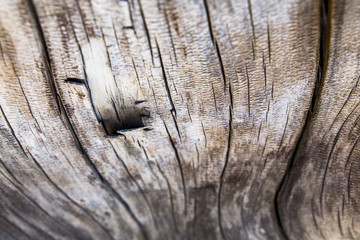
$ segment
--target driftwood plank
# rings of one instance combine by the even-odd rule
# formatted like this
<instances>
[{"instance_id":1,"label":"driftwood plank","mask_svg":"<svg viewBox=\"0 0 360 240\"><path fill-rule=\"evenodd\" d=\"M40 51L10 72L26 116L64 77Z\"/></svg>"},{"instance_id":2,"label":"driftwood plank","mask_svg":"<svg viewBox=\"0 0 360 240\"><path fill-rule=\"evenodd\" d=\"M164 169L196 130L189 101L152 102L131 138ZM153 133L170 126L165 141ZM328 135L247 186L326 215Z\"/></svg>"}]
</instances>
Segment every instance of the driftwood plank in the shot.
<instances>
[{"instance_id":1,"label":"driftwood plank","mask_svg":"<svg viewBox=\"0 0 360 240\"><path fill-rule=\"evenodd\" d=\"M360 201L359 197L360 147L359 141L360 133L359 121L360 109L360 99L359 78L360 58L359 49L360 21L359 17L360 9L360 1L331 1L328 12L328 24L329 32L327 37L328 45L325 51L326 56L324 60L323 77L320 87L320 93L295 157L293 165L279 200L279 207L283 224L286 231L291 239L360 239Z\"/></svg>"},{"instance_id":2,"label":"driftwood plank","mask_svg":"<svg viewBox=\"0 0 360 240\"><path fill-rule=\"evenodd\" d=\"M283 233L278 221L275 199L303 129L311 103L316 81L319 61L321 0L262 1L258 0L226 1L202 0L165 1L137 0L120 1L80 0L47 1L43 0L2 0L0 12L0 134L1 238L138 239L283 239ZM286 229L294 232L294 237L301 234L283 224Z\"/></svg>"}]
</instances>

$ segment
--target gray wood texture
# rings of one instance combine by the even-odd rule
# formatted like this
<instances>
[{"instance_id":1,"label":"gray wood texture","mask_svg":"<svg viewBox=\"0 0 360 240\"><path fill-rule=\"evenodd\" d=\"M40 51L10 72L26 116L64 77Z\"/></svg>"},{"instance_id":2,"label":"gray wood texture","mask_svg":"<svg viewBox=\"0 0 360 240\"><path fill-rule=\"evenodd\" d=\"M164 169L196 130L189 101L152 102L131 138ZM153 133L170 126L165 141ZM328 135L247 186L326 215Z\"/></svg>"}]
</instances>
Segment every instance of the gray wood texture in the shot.
<instances>
[{"instance_id":1,"label":"gray wood texture","mask_svg":"<svg viewBox=\"0 0 360 240\"><path fill-rule=\"evenodd\" d=\"M333 1L329 6L329 27L326 59L322 74L323 78L319 87L319 95L310 118L310 124L307 125L297 151L293 165L290 170L284 189L280 195L279 201L280 211L285 230L289 235L291 239L360 239L360 146L359 142L360 132L360 91L359 87L360 69L360 43L359 39L360 33L360 18L356 17L360 12L360 5L358 1Z\"/></svg>"},{"instance_id":2,"label":"gray wood texture","mask_svg":"<svg viewBox=\"0 0 360 240\"><path fill-rule=\"evenodd\" d=\"M360 1L356 0L280 0L72 0L0 0L0 239L360 239L360 196L359 91Z\"/></svg>"}]
</instances>

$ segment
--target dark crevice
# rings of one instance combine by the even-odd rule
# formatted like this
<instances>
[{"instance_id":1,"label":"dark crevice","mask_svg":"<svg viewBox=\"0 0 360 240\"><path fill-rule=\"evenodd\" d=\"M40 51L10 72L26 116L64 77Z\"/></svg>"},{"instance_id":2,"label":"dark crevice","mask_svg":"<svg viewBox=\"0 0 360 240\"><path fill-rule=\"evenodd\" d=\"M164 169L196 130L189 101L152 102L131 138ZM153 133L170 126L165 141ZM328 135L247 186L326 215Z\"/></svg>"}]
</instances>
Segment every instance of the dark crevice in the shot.
<instances>
[{"instance_id":1,"label":"dark crevice","mask_svg":"<svg viewBox=\"0 0 360 240\"><path fill-rule=\"evenodd\" d=\"M167 94L171 107L171 108L170 112L176 128L180 140L181 140L181 136L179 127L177 123L176 114L176 110L173 99L172 98L171 92L165 69L161 53L160 48L156 39L155 40L155 41L157 49L159 55L159 59L162 71L164 83Z\"/></svg>"},{"instance_id":2,"label":"dark crevice","mask_svg":"<svg viewBox=\"0 0 360 240\"><path fill-rule=\"evenodd\" d=\"M270 27L268 22L267 27L267 33L268 49L268 53L269 63L271 63L271 46L270 31Z\"/></svg>"},{"instance_id":3,"label":"dark crevice","mask_svg":"<svg viewBox=\"0 0 360 240\"><path fill-rule=\"evenodd\" d=\"M146 100L139 100L135 101L135 103L136 105L147 102Z\"/></svg>"},{"instance_id":4,"label":"dark crevice","mask_svg":"<svg viewBox=\"0 0 360 240\"><path fill-rule=\"evenodd\" d=\"M131 27L124 27L124 29L133 29L134 31L135 36L137 36L137 32L136 31L134 22L133 17L132 8L130 4L132 3L133 5L133 2L131 1L127 1L128 3L128 7L130 20L132 25Z\"/></svg>"},{"instance_id":5,"label":"dark crevice","mask_svg":"<svg viewBox=\"0 0 360 240\"><path fill-rule=\"evenodd\" d=\"M140 79L136 65L133 57L131 55L132 62L136 76L138 84L139 84L139 87L141 87L141 84ZM136 101L135 104L137 104ZM119 47L119 44L118 45Z\"/></svg>"},{"instance_id":6,"label":"dark crevice","mask_svg":"<svg viewBox=\"0 0 360 240\"><path fill-rule=\"evenodd\" d=\"M247 86L247 91L248 89L247 93L248 107L248 113L250 119L251 113L251 109L250 94L250 80L248 72L248 69L246 65L245 68L246 72Z\"/></svg>"},{"instance_id":7,"label":"dark crevice","mask_svg":"<svg viewBox=\"0 0 360 240\"><path fill-rule=\"evenodd\" d=\"M45 72L53 95L57 105L58 110L60 111L60 109L57 90L55 81L53 77L51 68L50 63L50 58L47 45L45 39L44 34L42 28L40 24L39 17L35 6L33 0L24 0L25 5L27 9L27 11L30 17L31 22L33 26L34 34L40 52L43 58L43 63L45 68Z\"/></svg>"},{"instance_id":8,"label":"dark crevice","mask_svg":"<svg viewBox=\"0 0 360 240\"><path fill-rule=\"evenodd\" d=\"M329 17L330 11L330 5L332 0L321 0L321 9L320 32L320 38L319 55L319 59L317 76L317 80L316 80L314 93L312 99L311 106L310 111L311 109L311 114L314 114L316 110L318 99L320 95L322 89L327 68L328 64L329 56L330 38L331 18Z\"/></svg>"},{"instance_id":9,"label":"dark crevice","mask_svg":"<svg viewBox=\"0 0 360 240\"><path fill-rule=\"evenodd\" d=\"M289 239L289 238L284 228L280 215L279 205L280 201L280 197L287 181L293 168L294 160L298 154L300 150L300 146L303 139L311 123L313 117L317 110L318 106L319 99L324 83L329 60L330 44L331 22L331 6L332 0L321 0L320 7L320 30L319 47L318 68L315 85L312 97L311 105L310 105L304 125L301 133L289 162L286 172L279 186L275 196L274 203L275 217L276 217L280 233L281 233L284 239Z\"/></svg>"},{"instance_id":10,"label":"dark crevice","mask_svg":"<svg viewBox=\"0 0 360 240\"><path fill-rule=\"evenodd\" d=\"M6 67L6 62L4 53L1 42L0 43L0 53L3 63L4 61L4 63Z\"/></svg>"},{"instance_id":11,"label":"dark crevice","mask_svg":"<svg viewBox=\"0 0 360 240\"><path fill-rule=\"evenodd\" d=\"M224 84L224 89L226 89L226 83L227 81L225 72L225 68L223 62L222 57L218 44L218 43L215 39L215 46L217 57L219 62L220 68L221 71ZM230 97L231 102L231 106L233 106L232 100Z\"/></svg>"},{"instance_id":12,"label":"dark crevice","mask_svg":"<svg viewBox=\"0 0 360 240\"><path fill-rule=\"evenodd\" d=\"M148 236L144 227L138 219L130 208L128 204L120 195L110 184L107 180L105 180L82 146L80 141L72 125L68 115L64 106L57 91L56 83L52 73L50 62L50 58L44 35L39 19L36 8L32 0L24 0L25 5L27 8L28 14L30 15L34 30L36 39L39 46L39 49L43 57L43 62L45 66L45 69L52 93L56 101L57 107L59 111L60 116L63 116L64 124L69 127L69 129L80 151L83 155L87 163L90 167L99 180L103 183L108 192L114 195L115 197L123 206L139 228L144 239L148 239ZM112 237L107 229L103 228L103 229L112 240ZM82 209L85 210L78 204L69 198L73 202ZM93 216L89 214L90 217L97 222ZM37 166L41 169L40 165ZM20 148L21 146L20 142L19 144ZM44 170L42 171L46 174ZM60 190L65 194L60 188Z\"/></svg>"},{"instance_id":13,"label":"dark crevice","mask_svg":"<svg viewBox=\"0 0 360 240\"><path fill-rule=\"evenodd\" d=\"M66 110L61 101L60 102L60 108L62 115L64 119L64 123L68 128L75 142L78 149L83 155L84 157L87 161L86 162L95 174L98 179L102 182L104 181L103 178L93 162L90 160L85 151L77 135L75 130L70 122L70 120L66 111Z\"/></svg>"},{"instance_id":14,"label":"dark crevice","mask_svg":"<svg viewBox=\"0 0 360 240\"><path fill-rule=\"evenodd\" d=\"M212 23L210 14L208 5L207 0L202 0L204 1L204 5L206 14L207 22L208 22L209 32L211 39L214 45L215 42L215 38L214 37Z\"/></svg>"},{"instance_id":15,"label":"dark crevice","mask_svg":"<svg viewBox=\"0 0 360 240\"><path fill-rule=\"evenodd\" d=\"M140 12L141 17L143 22L144 28L148 42L149 46L150 53L151 55L153 65L154 63L154 57L152 48L150 35L147 25L144 13L141 2L141 0L138 0L138 1Z\"/></svg>"},{"instance_id":16,"label":"dark crevice","mask_svg":"<svg viewBox=\"0 0 360 240\"><path fill-rule=\"evenodd\" d=\"M202 121L201 120L201 124L204 136L205 140L205 146L207 149L208 146L207 141L207 137L204 125Z\"/></svg>"},{"instance_id":17,"label":"dark crevice","mask_svg":"<svg viewBox=\"0 0 360 240\"><path fill-rule=\"evenodd\" d=\"M188 114L190 122L192 123L193 122L192 119L189 106L188 103L186 103L187 109Z\"/></svg>"},{"instance_id":18,"label":"dark crevice","mask_svg":"<svg viewBox=\"0 0 360 240\"><path fill-rule=\"evenodd\" d=\"M159 59L162 71L163 77L164 82L166 90L171 107L171 108L174 112L176 117L176 110L172 97L168 81L166 73L165 68L162 57L159 45L158 44L156 38L155 41L157 49L159 55Z\"/></svg>"},{"instance_id":19,"label":"dark crevice","mask_svg":"<svg viewBox=\"0 0 360 240\"><path fill-rule=\"evenodd\" d=\"M255 24L254 23L252 9L251 0L247 0L248 6L248 11L249 11L251 26L252 28L253 38L256 43L255 27Z\"/></svg>"},{"instance_id":20,"label":"dark crevice","mask_svg":"<svg viewBox=\"0 0 360 240\"><path fill-rule=\"evenodd\" d=\"M35 122L38 128L38 129L42 129L41 128L37 120L33 114L32 107L31 109L30 103L26 95L22 84L19 77L18 76L16 72L16 70L14 65L11 61L12 68L14 73L15 74L19 84L21 90L28 107L30 115L31 115Z\"/></svg>"},{"instance_id":21,"label":"dark crevice","mask_svg":"<svg viewBox=\"0 0 360 240\"><path fill-rule=\"evenodd\" d=\"M124 26L123 29L126 30L134 30L134 27L132 26Z\"/></svg>"},{"instance_id":22,"label":"dark crevice","mask_svg":"<svg viewBox=\"0 0 360 240\"><path fill-rule=\"evenodd\" d=\"M90 43L90 39L87 29L85 22L83 10L82 12L79 2L79 0L75 0L77 10L79 11L80 19L81 19L81 23L83 27L84 32L88 43L89 41Z\"/></svg>"},{"instance_id":23,"label":"dark crevice","mask_svg":"<svg viewBox=\"0 0 360 240\"><path fill-rule=\"evenodd\" d=\"M65 79L66 84L67 83L81 85L85 85L85 80L77 78L69 78Z\"/></svg>"},{"instance_id":24,"label":"dark crevice","mask_svg":"<svg viewBox=\"0 0 360 240\"><path fill-rule=\"evenodd\" d=\"M185 180L183 169L179 153L174 141L171 136L166 124L165 125L165 121L164 123L165 129L168 135L169 140L174 151L179 168L180 172L183 189L184 199L184 203L185 207L184 212L186 216L187 212L187 194Z\"/></svg>"},{"instance_id":25,"label":"dark crevice","mask_svg":"<svg viewBox=\"0 0 360 240\"><path fill-rule=\"evenodd\" d=\"M220 181L219 185L219 189L217 198L218 222L222 239L226 239L225 233L223 228L222 225L221 205L221 196L222 188L224 180L225 173L227 169L228 164L230 159L231 143L232 139L233 119L233 110L231 106L229 108L229 131L228 135L227 148L226 153L224 166L220 176L219 182Z\"/></svg>"},{"instance_id":26,"label":"dark crevice","mask_svg":"<svg viewBox=\"0 0 360 240\"><path fill-rule=\"evenodd\" d=\"M267 88L267 71L266 66L264 53L263 52L262 59L263 61L262 62L264 77L265 91Z\"/></svg>"},{"instance_id":27,"label":"dark crevice","mask_svg":"<svg viewBox=\"0 0 360 240\"><path fill-rule=\"evenodd\" d=\"M176 117L176 113L174 109L173 108L170 112L174 123L176 129L180 140L182 143L182 140L179 127L177 121Z\"/></svg>"},{"instance_id":28,"label":"dark crevice","mask_svg":"<svg viewBox=\"0 0 360 240\"><path fill-rule=\"evenodd\" d=\"M251 44L252 56L252 60L255 61L256 55L255 44L253 39L251 39L250 44Z\"/></svg>"}]
</instances>

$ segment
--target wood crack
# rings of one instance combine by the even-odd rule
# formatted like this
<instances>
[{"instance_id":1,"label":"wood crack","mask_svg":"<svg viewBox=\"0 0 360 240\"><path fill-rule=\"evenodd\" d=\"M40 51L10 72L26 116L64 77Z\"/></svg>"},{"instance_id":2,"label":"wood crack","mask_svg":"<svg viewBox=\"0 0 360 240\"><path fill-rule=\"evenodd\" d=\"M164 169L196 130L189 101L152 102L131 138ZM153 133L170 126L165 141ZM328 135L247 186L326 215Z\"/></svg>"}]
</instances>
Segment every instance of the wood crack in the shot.
<instances>
[{"instance_id":1,"label":"wood crack","mask_svg":"<svg viewBox=\"0 0 360 240\"><path fill-rule=\"evenodd\" d=\"M60 112L60 107L59 102L56 83L54 77L53 79L52 71L50 63L50 58L47 45L45 39L42 27L41 26L38 14L35 6L33 0L24 0L26 8L31 20L33 29L35 34L36 40L38 43L39 50L43 58L43 63L44 65L47 78L58 109Z\"/></svg>"},{"instance_id":2,"label":"wood crack","mask_svg":"<svg viewBox=\"0 0 360 240\"><path fill-rule=\"evenodd\" d=\"M133 29L135 34L136 37L137 35L137 34L134 22L133 17L132 9L130 4L132 3L133 5L133 1L129 0L127 1L128 3L128 7L129 15L132 26L126 27L123 28L126 29Z\"/></svg>"},{"instance_id":3,"label":"wood crack","mask_svg":"<svg viewBox=\"0 0 360 240\"><path fill-rule=\"evenodd\" d=\"M131 209L128 204L120 195L110 184L101 174L94 163L93 163L83 147L75 131L66 112L66 110L62 104L60 100L61 105L67 125L70 127L70 131L79 149L83 155L86 161L86 162L92 170L93 172L96 176L110 193L112 193L116 198L124 207L128 213L130 215L141 231L142 235L143 235L144 239L148 239L148 237L144 227L135 215Z\"/></svg>"},{"instance_id":4,"label":"wood crack","mask_svg":"<svg viewBox=\"0 0 360 240\"><path fill-rule=\"evenodd\" d=\"M120 157L112 143L108 140L116 156L119 160L123 166L125 168L126 172L130 178L135 184L139 190L142 196L143 197L146 204L150 211L151 215L156 227L158 227L154 212L149 201L146 196L144 191L140 186L139 184L134 177L130 172L128 168L122 158Z\"/></svg>"},{"instance_id":5,"label":"wood crack","mask_svg":"<svg viewBox=\"0 0 360 240\"><path fill-rule=\"evenodd\" d=\"M222 239L226 239L225 233L223 228L222 225L221 205L221 196L222 188L224 180L225 172L227 168L227 166L230 160L231 143L232 139L233 119L233 110L230 106L229 108L229 126L228 137L226 153L225 159L225 163L222 171L220 177L219 189L217 197L218 209L218 222Z\"/></svg>"},{"instance_id":6,"label":"wood crack","mask_svg":"<svg viewBox=\"0 0 360 240\"><path fill-rule=\"evenodd\" d=\"M271 63L271 46L270 31L270 27L268 23L267 25L267 33L268 49L268 53L269 63Z\"/></svg>"},{"instance_id":7,"label":"wood crack","mask_svg":"<svg viewBox=\"0 0 360 240\"><path fill-rule=\"evenodd\" d=\"M250 21L253 35L254 42L256 43L255 27L253 17L252 9L251 0L247 0L248 5L248 9L250 17Z\"/></svg>"},{"instance_id":8,"label":"wood crack","mask_svg":"<svg viewBox=\"0 0 360 240\"><path fill-rule=\"evenodd\" d=\"M163 78L167 95L171 106L171 110L173 110L176 116L176 110L172 97L168 81L166 73L165 68L162 57L159 45L158 44L156 38L155 41L157 49L159 55L159 59L162 72L163 76Z\"/></svg>"},{"instance_id":9,"label":"wood crack","mask_svg":"<svg viewBox=\"0 0 360 240\"><path fill-rule=\"evenodd\" d=\"M360 104L360 101L356 106L346 118L343 122L336 135L333 142L327 159L324 171L323 176L320 193L320 207L322 218L323 216L323 194L328 170L333 152L338 141L340 137L340 133L341 133L343 128L350 117Z\"/></svg>"},{"instance_id":10,"label":"wood crack","mask_svg":"<svg viewBox=\"0 0 360 240\"><path fill-rule=\"evenodd\" d=\"M247 90L248 109L248 115L250 119L251 113L251 109L250 94L250 81L248 72L248 68L249 67L245 66L246 73L247 87L248 92Z\"/></svg>"},{"instance_id":11,"label":"wood crack","mask_svg":"<svg viewBox=\"0 0 360 240\"><path fill-rule=\"evenodd\" d=\"M4 53L3 48L0 40L0 53L2 60L3 61L5 66L7 66Z\"/></svg>"},{"instance_id":12,"label":"wood crack","mask_svg":"<svg viewBox=\"0 0 360 240\"><path fill-rule=\"evenodd\" d=\"M214 37L212 23L210 14L207 0L203 0L205 9L206 17L208 23L209 33L213 44L215 43L215 39Z\"/></svg>"},{"instance_id":13,"label":"wood crack","mask_svg":"<svg viewBox=\"0 0 360 240\"><path fill-rule=\"evenodd\" d=\"M224 89L226 89L227 82L226 79L225 69L222 58L221 53L217 42L215 39L215 45L216 53L219 63L222 76L224 84ZM233 105L232 103L231 101L231 105Z\"/></svg>"},{"instance_id":14,"label":"wood crack","mask_svg":"<svg viewBox=\"0 0 360 240\"><path fill-rule=\"evenodd\" d=\"M151 55L153 65L154 63L154 59L153 52L152 48L150 35L146 21L144 13L141 2L141 0L138 0L140 10L140 14L142 19L145 31L149 46L150 53Z\"/></svg>"},{"instance_id":15,"label":"wood crack","mask_svg":"<svg viewBox=\"0 0 360 240\"><path fill-rule=\"evenodd\" d=\"M316 111L318 106L318 100L322 90L322 86L324 85L327 68L329 60L331 23L331 17L330 7L332 0L321 0L320 10L321 14L320 21L320 30L319 47L318 70L317 75L311 103L308 110L307 116L300 135L298 139L287 167L287 169L281 182L280 183L275 196L274 204L275 214L279 230L284 238L289 239L288 235L285 230L282 221L279 208L279 203L280 195L289 177L290 171L292 170L295 158L298 155L301 143L303 140L305 133L308 129L310 125L313 115ZM320 205L321 203L321 196L320 198ZM322 231L319 229L320 233ZM322 206L321 209L322 212Z\"/></svg>"},{"instance_id":16,"label":"wood crack","mask_svg":"<svg viewBox=\"0 0 360 240\"><path fill-rule=\"evenodd\" d=\"M184 200L185 209L184 210L185 216L187 213L187 193L186 189L185 180L183 169L180 157L177 147L176 147L174 142L170 134L166 124L164 121L164 125L170 142L175 154L178 165L180 171L182 184L183 188Z\"/></svg>"},{"instance_id":17,"label":"wood crack","mask_svg":"<svg viewBox=\"0 0 360 240\"><path fill-rule=\"evenodd\" d=\"M59 112L59 114L63 116L65 120L64 123L68 126L73 138L83 155L86 161L94 173L97 177L104 185L107 190L114 195L117 200L122 204L128 213L139 228L144 239L147 240L148 236L144 227L137 217L135 215L131 209L128 204L112 186L103 177L82 146L78 137L73 127L66 111L57 92L57 88L55 80L52 74L50 63L50 59L48 50L43 32L35 6L32 0L25 0L28 12L31 17L33 28L36 32L37 40L39 44L39 49L42 54L45 68L52 92L56 101ZM103 227L102 228L106 231L108 236L112 239L112 237L108 231L108 230ZM91 214L90 217L97 221ZM2 114L4 110L0 107ZM22 147L19 141L19 145L22 149ZM78 206L82 208L80 204ZM40 169L42 167L39 165Z\"/></svg>"},{"instance_id":18,"label":"wood crack","mask_svg":"<svg viewBox=\"0 0 360 240\"><path fill-rule=\"evenodd\" d=\"M88 42L90 42L90 39L87 29L84 18L84 16L83 12L80 7L79 0L76 0L74 1L79 12L80 17L82 26L83 26L85 35ZM72 29L74 29L73 27Z\"/></svg>"}]
</instances>

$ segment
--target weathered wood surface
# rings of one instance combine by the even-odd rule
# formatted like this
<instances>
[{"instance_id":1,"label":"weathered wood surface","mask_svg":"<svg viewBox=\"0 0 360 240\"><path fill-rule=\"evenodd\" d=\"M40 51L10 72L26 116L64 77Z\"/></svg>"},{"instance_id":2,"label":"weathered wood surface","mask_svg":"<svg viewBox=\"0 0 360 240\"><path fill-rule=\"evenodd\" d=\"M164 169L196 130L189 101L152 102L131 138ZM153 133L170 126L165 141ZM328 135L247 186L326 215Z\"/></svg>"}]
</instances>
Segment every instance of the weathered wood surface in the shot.
<instances>
[{"instance_id":1,"label":"weathered wood surface","mask_svg":"<svg viewBox=\"0 0 360 240\"><path fill-rule=\"evenodd\" d=\"M229 1L206 0L130 0L126 1L76 0L0 0L0 230L0 239L356 239L360 238L359 217L359 104L359 35L359 0L336 1L304 0L270 1L253 0Z\"/></svg>"},{"instance_id":2,"label":"weathered wood surface","mask_svg":"<svg viewBox=\"0 0 360 240\"><path fill-rule=\"evenodd\" d=\"M280 195L279 208L283 225L290 238L295 239L360 239L360 146L359 142L360 132L360 91L359 87L360 69L360 17L360 5L359 1L332 1L328 9L329 21L329 31L326 61L322 73L323 78L319 87L319 96L314 107L313 113L301 139L296 155L283 191Z\"/></svg>"}]
</instances>

